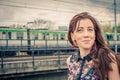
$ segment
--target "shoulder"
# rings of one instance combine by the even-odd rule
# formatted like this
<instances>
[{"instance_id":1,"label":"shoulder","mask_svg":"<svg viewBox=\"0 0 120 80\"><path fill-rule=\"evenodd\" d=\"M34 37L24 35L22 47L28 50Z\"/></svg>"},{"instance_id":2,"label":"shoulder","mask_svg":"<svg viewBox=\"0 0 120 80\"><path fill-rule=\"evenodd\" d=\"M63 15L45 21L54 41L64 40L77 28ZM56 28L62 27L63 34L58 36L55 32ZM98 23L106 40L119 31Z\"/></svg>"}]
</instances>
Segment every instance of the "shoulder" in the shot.
<instances>
[{"instance_id":1,"label":"shoulder","mask_svg":"<svg viewBox=\"0 0 120 80\"><path fill-rule=\"evenodd\" d=\"M110 64L110 65L112 68L113 70L116 66L117 69L117 64L118 66L117 61L116 54L114 53L109 53L109 55L112 61Z\"/></svg>"},{"instance_id":2,"label":"shoulder","mask_svg":"<svg viewBox=\"0 0 120 80\"><path fill-rule=\"evenodd\" d=\"M67 65L68 67L70 63L78 62L80 58L79 53L75 53L71 55L67 58L66 62L67 64Z\"/></svg>"},{"instance_id":3,"label":"shoulder","mask_svg":"<svg viewBox=\"0 0 120 80\"><path fill-rule=\"evenodd\" d=\"M66 62L67 66L69 66L70 60L72 56L71 54L67 59Z\"/></svg>"},{"instance_id":4,"label":"shoulder","mask_svg":"<svg viewBox=\"0 0 120 80\"><path fill-rule=\"evenodd\" d=\"M107 55L111 58L112 62L116 62L116 56L118 56L114 53L111 52Z\"/></svg>"},{"instance_id":5,"label":"shoulder","mask_svg":"<svg viewBox=\"0 0 120 80\"><path fill-rule=\"evenodd\" d=\"M111 80L120 80L119 71L118 65L116 57L116 54L112 53L109 54L109 55L112 61L110 64L110 65L112 69L112 70L108 72L108 78ZM113 76L113 74L114 74L114 75Z\"/></svg>"}]
</instances>

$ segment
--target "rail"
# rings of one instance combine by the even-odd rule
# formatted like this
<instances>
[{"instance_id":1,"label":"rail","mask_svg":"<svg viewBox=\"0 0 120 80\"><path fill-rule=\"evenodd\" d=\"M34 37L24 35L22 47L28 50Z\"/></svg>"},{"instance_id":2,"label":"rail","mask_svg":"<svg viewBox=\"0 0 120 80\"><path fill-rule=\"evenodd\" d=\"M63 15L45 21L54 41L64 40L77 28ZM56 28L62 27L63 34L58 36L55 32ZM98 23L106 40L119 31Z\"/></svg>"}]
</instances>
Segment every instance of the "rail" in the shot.
<instances>
[{"instance_id":1,"label":"rail","mask_svg":"<svg viewBox=\"0 0 120 80\"><path fill-rule=\"evenodd\" d=\"M0 65L0 78L4 78L3 77L7 78L12 76L16 74L21 74L26 75L37 72L43 72L48 71L48 72L52 70L56 70L57 71L63 69L67 69L66 63L66 59L69 55L68 56L67 55L65 59L65 57L62 57L58 58L58 56L54 56L53 60L52 58L48 59L44 59L47 57L43 57L45 58L40 60L35 58L34 60L30 59L31 60L19 61L21 60L17 61L10 61L12 62L8 61L4 62L5 63L0 63L1 67Z\"/></svg>"}]
</instances>

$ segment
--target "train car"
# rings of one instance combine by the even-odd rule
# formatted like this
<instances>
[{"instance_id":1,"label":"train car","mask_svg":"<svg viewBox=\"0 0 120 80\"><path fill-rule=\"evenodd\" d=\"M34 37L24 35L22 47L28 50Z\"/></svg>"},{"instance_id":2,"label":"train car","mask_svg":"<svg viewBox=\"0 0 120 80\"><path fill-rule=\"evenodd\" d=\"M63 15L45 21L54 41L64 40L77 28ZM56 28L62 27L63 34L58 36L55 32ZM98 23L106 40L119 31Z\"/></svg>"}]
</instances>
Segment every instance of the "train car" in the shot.
<instances>
[{"instance_id":1,"label":"train car","mask_svg":"<svg viewBox=\"0 0 120 80\"><path fill-rule=\"evenodd\" d=\"M105 36L107 40L109 46L110 45L115 45L115 33L105 33ZM116 36L116 40L118 41L116 41L119 46L120 44L120 33L117 33Z\"/></svg>"},{"instance_id":2,"label":"train car","mask_svg":"<svg viewBox=\"0 0 120 80\"><path fill-rule=\"evenodd\" d=\"M112 50L115 51L115 45L117 45L117 47L118 48L117 51L120 53L120 33L117 33L115 38L115 33L105 33L105 36L109 47L111 48ZM116 38L116 39L115 39Z\"/></svg>"},{"instance_id":3,"label":"train car","mask_svg":"<svg viewBox=\"0 0 120 80\"><path fill-rule=\"evenodd\" d=\"M67 35L67 31L60 31L44 30L40 30L36 29L38 30L22 29L1 29L0 32L0 50L3 51L1 50L8 51L4 53L10 52L7 55L12 51L13 52L9 55L12 55L12 53L16 54L14 53L18 51L24 51L29 53L27 54L31 54L32 49L33 50L38 52L35 53L47 53L45 54L51 53L55 53L57 51L70 51L72 50L71 47L70 43L68 42Z\"/></svg>"}]
</instances>

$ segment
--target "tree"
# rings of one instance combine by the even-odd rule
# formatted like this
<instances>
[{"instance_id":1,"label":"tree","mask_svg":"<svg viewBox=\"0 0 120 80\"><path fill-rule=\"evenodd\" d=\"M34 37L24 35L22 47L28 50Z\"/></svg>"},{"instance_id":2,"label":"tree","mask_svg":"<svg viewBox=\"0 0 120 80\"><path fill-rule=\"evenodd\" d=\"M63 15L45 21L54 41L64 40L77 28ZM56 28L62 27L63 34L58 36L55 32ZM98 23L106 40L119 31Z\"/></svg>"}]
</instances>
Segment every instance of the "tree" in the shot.
<instances>
[{"instance_id":1,"label":"tree","mask_svg":"<svg viewBox=\"0 0 120 80\"><path fill-rule=\"evenodd\" d=\"M111 33L113 32L113 28L109 25L105 25L101 26L101 27L104 33L108 32Z\"/></svg>"},{"instance_id":2,"label":"tree","mask_svg":"<svg viewBox=\"0 0 120 80\"><path fill-rule=\"evenodd\" d=\"M117 33L120 33L120 25L118 25L117 28ZM115 28L116 27L113 27L113 33Z\"/></svg>"},{"instance_id":3,"label":"tree","mask_svg":"<svg viewBox=\"0 0 120 80\"><path fill-rule=\"evenodd\" d=\"M26 26L27 28L36 29L48 29L52 27L55 23L49 20L39 19L37 19L31 22L28 22Z\"/></svg>"},{"instance_id":4,"label":"tree","mask_svg":"<svg viewBox=\"0 0 120 80\"><path fill-rule=\"evenodd\" d=\"M120 33L120 24L117 28L117 32Z\"/></svg>"}]
</instances>

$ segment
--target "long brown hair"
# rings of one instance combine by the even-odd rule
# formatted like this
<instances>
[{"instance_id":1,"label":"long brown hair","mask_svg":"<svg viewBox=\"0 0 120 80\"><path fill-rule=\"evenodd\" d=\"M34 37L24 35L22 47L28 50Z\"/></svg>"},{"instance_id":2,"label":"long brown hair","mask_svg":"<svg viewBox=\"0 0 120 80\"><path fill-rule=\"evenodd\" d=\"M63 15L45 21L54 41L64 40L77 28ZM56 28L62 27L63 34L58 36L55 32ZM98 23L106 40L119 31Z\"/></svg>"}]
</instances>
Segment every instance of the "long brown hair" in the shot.
<instances>
[{"instance_id":1,"label":"long brown hair","mask_svg":"<svg viewBox=\"0 0 120 80\"><path fill-rule=\"evenodd\" d=\"M86 18L91 20L94 26L95 33L96 37L95 39L94 46L93 46L91 51L90 54L91 57L94 63L94 68L95 66L96 73L98 76L100 80L104 80L108 72L112 70L112 66L111 68L110 63L114 61L115 59L111 54L109 53L115 53L110 49L108 48L104 38L102 35L102 33L99 25L95 18L90 15L89 13L85 12L78 14L74 16L70 22L69 26L68 37L69 42L73 45L74 45L74 41L73 43L71 36L71 32L72 34L76 28L77 22L83 19L87 19ZM118 64L118 68L120 65L120 64ZM118 61L117 59L116 57L117 62ZM120 68L119 71L120 73Z\"/></svg>"}]
</instances>

